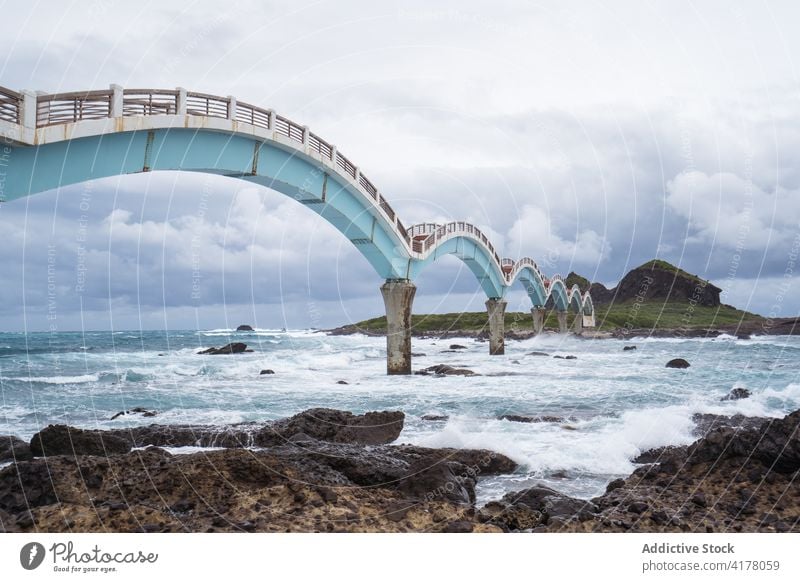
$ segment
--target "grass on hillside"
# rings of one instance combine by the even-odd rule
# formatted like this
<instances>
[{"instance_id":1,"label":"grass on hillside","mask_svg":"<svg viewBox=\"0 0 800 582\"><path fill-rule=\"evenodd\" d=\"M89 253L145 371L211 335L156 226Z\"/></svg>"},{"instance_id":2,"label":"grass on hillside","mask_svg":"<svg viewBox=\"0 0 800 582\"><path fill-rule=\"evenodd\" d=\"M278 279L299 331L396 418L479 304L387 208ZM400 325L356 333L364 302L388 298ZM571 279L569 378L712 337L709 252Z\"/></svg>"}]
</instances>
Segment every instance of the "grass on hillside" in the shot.
<instances>
[{"instance_id":1,"label":"grass on hillside","mask_svg":"<svg viewBox=\"0 0 800 582\"><path fill-rule=\"evenodd\" d=\"M598 306L596 316L597 329L608 331L616 329L680 329L705 328L713 326L734 325L742 322L762 320L761 316L739 310L727 305L716 307L690 306L689 302L678 302L662 303L655 301L639 303L633 301L607 306ZM482 312L412 315L412 327L416 332L462 331L480 331L487 328L487 314ZM505 326L507 331L525 331L532 330L532 317L530 312L510 312L505 314ZM386 317L379 317L360 322L346 327L354 327L361 331L369 333L384 333L386 329ZM558 325L556 313L552 311L547 314L545 321L545 328L557 329ZM572 324L574 313L568 313L568 325Z\"/></svg>"}]
</instances>

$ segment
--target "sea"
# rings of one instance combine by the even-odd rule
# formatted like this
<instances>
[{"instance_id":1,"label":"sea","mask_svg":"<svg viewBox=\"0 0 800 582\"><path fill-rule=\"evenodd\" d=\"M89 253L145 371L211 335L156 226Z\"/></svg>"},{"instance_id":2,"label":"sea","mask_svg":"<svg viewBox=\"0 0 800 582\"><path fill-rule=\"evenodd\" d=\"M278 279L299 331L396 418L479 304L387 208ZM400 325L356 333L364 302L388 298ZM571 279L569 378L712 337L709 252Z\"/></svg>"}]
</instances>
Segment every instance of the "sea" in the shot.
<instances>
[{"instance_id":1,"label":"sea","mask_svg":"<svg viewBox=\"0 0 800 582\"><path fill-rule=\"evenodd\" d=\"M757 336L745 340L725 335L712 339L654 338L586 339L568 335L548 334L522 341L508 341L505 356L489 356L488 344L471 338L413 339L414 369L440 364L469 368L479 375L468 377L386 376L384 337L332 336L314 330L258 330L251 332L216 330L26 333L0 333L0 433L28 439L47 424L62 423L84 428L104 429L151 423L220 425L283 418L313 407L328 407L360 413L376 410L402 410L407 418L398 442L427 446L489 449L507 455L521 465L514 475L480 477L477 490L479 504L540 482L569 495L588 498L601 494L610 481L634 471L633 457L655 446L688 444L694 440L694 413L736 414L779 418L800 407L800 336ZM244 341L254 352L231 355L198 355L202 348ZM505 414L560 417L562 422L515 422L498 418ZM157 410L156 418L129 415L110 420L115 413L135 407ZM721 398L739 386L753 393L749 398L727 402ZM679 357L691 362L688 369L665 368L666 361ZM425 420L427 415L446 416L447 420ZM465 348L450 352L452 343ZM270 368L275 374L259 374Z\"/></svg>"}]
</instances>

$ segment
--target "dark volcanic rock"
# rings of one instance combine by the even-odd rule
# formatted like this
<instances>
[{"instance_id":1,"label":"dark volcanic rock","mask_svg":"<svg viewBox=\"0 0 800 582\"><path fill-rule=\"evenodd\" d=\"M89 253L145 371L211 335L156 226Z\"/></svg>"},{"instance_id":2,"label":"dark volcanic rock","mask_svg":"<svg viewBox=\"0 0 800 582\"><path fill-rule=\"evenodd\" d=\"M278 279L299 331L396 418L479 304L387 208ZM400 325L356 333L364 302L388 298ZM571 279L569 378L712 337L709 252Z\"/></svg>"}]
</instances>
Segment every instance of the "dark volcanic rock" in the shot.
<instances>
[{"instance_id":1,"label":"dark volcanic rock","mask_svg":"<svg viewBox=\"0 0 800 582\"><path fill-rule=\"evenodd\" d=\"M740 414L730 415L721 415L709 413L696 413L691 417L696 426L694 434L698 436L703 436L712 430L717 428L750 429L757 429L771 419L760 417L750 417Z\"/></svg>"},{"instance_id":2,"label":"dark volcanic rock","mask_svg":"<svg viewBox=\"0 0 800 582\"><path fill-rule=\"evenodd\" d=\"M29 444L14 436L8 435L4 435L0 437L0 463L3 463L16 460L21 461L33 458Z\"/></svg>"},{"instance_id":3,"label":"dark volcanic rock","mask_svg":"<svg viewBox=\"0 0 800 582\"><path fill-rule=\"evenodd\" d=\"M532 356L540 356L549 357L549 354L544 352L538 351L532 351L534 352L530 352L527 354L525 355Z\"/></svg>"},{"instance_id":4,"label":"dark volcanic rock","mask_svg":"<svg viewBox=\"0 0 800 582\"><path fill-rule=\"evenodd\" d=\"M526 530L542 525L550 525L557 530L563 525L572 521L585 521L593 518L599 508L592 502L569 497L545 486L539 485L524 490L506 494L500 501L489 503L481 509L479 519L484 522L500 524L511 530Z\"/></svg>"},{"instance_id":5,"label":"dark volcanic rock","mask_svg":"<svg viewBox=\"0 0 800 582\"><path fill-rule=\"evenodd\" d=\"M568 355L564 356L560 355L556 355L552 357L556 358L554 359L559 359L572 360L577 359L577 357L573 355Z\"/></svg>"},{"instance_id":6,"label":"dark volcanic rock","mask_svg":"<svg viewBox=\"0 0 800 582\"><path fill-rule=\"evenodd\" d=\"M249 325L244 324L240 325L236 328L237 333L238 332L251 332L255 330Z\"/></svg>"},{"instance_id":7,"label":"dark volcanic rock","mask_svg":"<svg viewBox=\"0 0 800 582\"><path fill-rule=\"evenodd\" d=\"M625 346L623 347L623 351L630 351L637 350L637 346L633 345L635 346Z\"/></svg>"},{"instance_id":8,"label":"dark volcanic rock","mask_svg":"<svg viewBox=\"0 0 800 582\"><path fill-rule=\"evenodd\" d=\"M751 392L745 388L738 387L731 389L730 393L720 399L722 401L738 400L747 398L751 396Z\"/></svg>"},{"instance_id":9,"label":"dark volcanic rock","mask_svg":"<svg viewBox=\"0 0 800 582\"><path fill-rule=\"evenodd\" d=\"M430 415L425 415L421 416L421 419L427 421L446 421L450 418L449 417L448 415L438 415L428 414Z\"/></svg>"},{"instance_id":10,"label":"dark volcanic rock","mask_svg":"<svg viewBox=\"0 0 800 582\"><path fill-rule=\"evenodd\" d=\"M73 455L85 455L102 456L120 454L124 454L130 451L131 445L129 441L115 434L111 431L85 430L64 425L50 425L32 437L30 448L34 456Z\"/></svg>"},{"instance_id":11,"label":"dark volcanic rock","mask_svg":"<svg viewBox=\"0 0 800 582\"><path fill-rule=\"evenodd\" d=\"M246 344L239 342L234 342L219 348L211 347L197 353L203 355L218 355L242 353L248 351Z\"/></svg>"},{"instance_id":12,"label":"dark volcanic rock","mask_svg":"<svg viewBox=\"0 0 800 582\"><path fill-rule=\"evenodd\" d=\"M689 362L684 359L680 358L675 358L666 363L666 367L671 368L686 368L690 367Z\"/></svg>"},{"instance_id":13,"label":"dark volcanic rock","mask_svg":"<svg viewBox=\"0 0 800 582\"><path fill-rule=\"evenodd\" d=\"M474 484L478 472L467 464L474 462L489 469L511 470L515 463L487 451L461 451L410 446L341 444L310 440L257 450L226 450L174 456L155 446L112 457L58 456L21 463L0 472L0 528L9 531L133 531L217 531L457 531L500 531L474 521Z\"/></svg>"},{"instance_id":14,"label":"dark volcanic rock","mask_svg":"<svg viewBox=\"0 0 800 582\"><path fill-rule=\"evenodd\" d=\"M451 366L443 364L438 364L440 365L430 366L414 373L418 375L435 375L439 376L443 375L470 376L477 375L472 370L461 368L455 368Z\"/></svg>"},{"instance_id":15,"label":"dark volcanic rock","mask_svg":"<svg viewBox=\"0 0 800 582\"><path fill-rule=\"evenodd\" d=\"M600 497L591 500L598 508L596 515L586 522L561 524L560 529L567 531L713 532L718 531L800 531L800 496L791 492L800 470L800 410L780 419L751 419L719 416L719 422L732 422L738 426L724 425L710 428L706 435L689 446L664 447L644 453L634 461L652 463L641 467L621 483L617 482Z\"/></svg>"},{"instance_id":16,"label":"dark volcanic rock","mask_svg":"<svg viewBox=\"0 0 800 582\"><path fill-rule=\"evenodd\" d=\"M260 375L273 375L276 373L271 369L264 369L260 371Z\"/></svg>"},{"instance_id":17,"label":"dark volcanic rock","mask_svg":"<svg viewBox=\"0 0 800 582\"><path fill-rule=\"evenodd\" d=\"M347 411L322 408L306 410L290 418L277 421L267 428L279 436L280 441L290 435L302 432L318 440L341 443L384 444L396 440L402 430L404 423L404 413L399 411L368 412L363 415L355 415Z\"/></svg>"},{"instance_id":18,"label":"dark volcanic rock","mask_svg":"<svg viewBox=\"0 0 800 582\"><path fill-rule=\"evenodd\" d=\"M449 347L450 350L462 350L467 349L466 346L461 345L457 344L451 344Z\"/></svg>"}]
</instances>

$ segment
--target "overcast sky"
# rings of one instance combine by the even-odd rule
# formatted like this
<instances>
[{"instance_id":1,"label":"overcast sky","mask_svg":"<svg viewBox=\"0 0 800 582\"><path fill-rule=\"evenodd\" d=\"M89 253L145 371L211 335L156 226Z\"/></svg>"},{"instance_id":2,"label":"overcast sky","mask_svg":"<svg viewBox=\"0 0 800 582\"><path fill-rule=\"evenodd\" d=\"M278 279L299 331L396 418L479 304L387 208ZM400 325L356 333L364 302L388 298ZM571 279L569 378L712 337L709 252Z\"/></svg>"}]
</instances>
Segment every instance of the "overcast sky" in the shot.
<instances>
[{"instance_id":1,"label":"overcast sky","mask_svg":"<svg viewBox=\"0 0 800 582\"><path fill-rule=\"evenodd\" d=\"M0 5L0 85L51 92L108 87L184 87L274 108L334 143L377 184L407 225L423 221L469 220L489 232L504 257L533 256L548 273L574 271L611 286L631 268L657 256L721 285L725 302L766 315L797 316L800 304L790 261L800 241L800 131L798 70L800 6L795 2L652 1L582 2L280 1L160 2L6 2ZM279 194L223 178L157 173L103 180L0 205L2 286L0 290L0 329L63 329L224 327L246 322L263 327L325 327L382 314L378 276L344 237L314 213ZM437 263L419 279L415 312L482 309L484 297L470 272L451 256ZM509 295L510 309L528 309L527 298L519 290ZM48 260L56 281L56 302L48 303ZM200 296L191 296L199 274Z\"/></svg>"}]
</instances>

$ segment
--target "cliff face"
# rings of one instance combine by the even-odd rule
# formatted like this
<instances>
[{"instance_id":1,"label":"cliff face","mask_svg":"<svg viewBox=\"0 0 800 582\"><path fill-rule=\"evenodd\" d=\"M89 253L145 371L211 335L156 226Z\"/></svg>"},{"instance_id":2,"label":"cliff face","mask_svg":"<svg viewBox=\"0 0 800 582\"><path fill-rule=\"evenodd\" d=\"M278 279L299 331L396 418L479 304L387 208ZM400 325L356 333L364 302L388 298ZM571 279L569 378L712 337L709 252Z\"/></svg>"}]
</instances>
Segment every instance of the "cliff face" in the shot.
<instances>
[{"instance_id":1,"label":"cliff face","mask_svg":"<svg viewBox=\"0 0 800 582\"><path fill-rule=\"evenodd\" d=\"M654 260L632 270L626 274L615 288L609 289L599 283L592 283L589 288L595 305L600 305L612 302L623 302L638 299L638 300L657 299L664 302L669 301L684 302L695 301L697 305L712 307L719 306L721 289L664 261Z\"/></svg>"}]
</instances>

